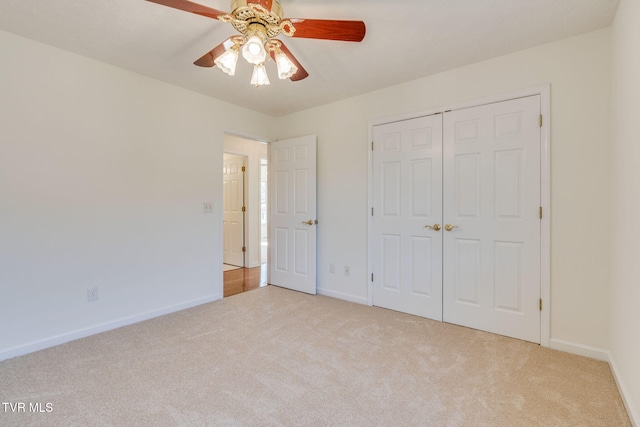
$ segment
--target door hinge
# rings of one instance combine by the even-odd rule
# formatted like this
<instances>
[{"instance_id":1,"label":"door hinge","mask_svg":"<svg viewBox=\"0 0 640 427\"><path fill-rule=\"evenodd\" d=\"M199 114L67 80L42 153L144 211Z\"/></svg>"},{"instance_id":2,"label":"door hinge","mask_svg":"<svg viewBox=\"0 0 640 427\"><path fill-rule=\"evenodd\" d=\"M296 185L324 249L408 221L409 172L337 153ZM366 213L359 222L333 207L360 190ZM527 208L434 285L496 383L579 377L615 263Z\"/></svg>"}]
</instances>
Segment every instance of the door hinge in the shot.
<instances>
[{"instance_id":1,"label":"door hinge","mask_svg":"<svg viewBox=\"0 0 640 427\"><path fill-rule=\"evenodd\" d=\"M242 166L242 172L246 172L246 167L244 166Z\"/></svg>"},{"instance_id":2,"label":"door hinge","mask_svg":"<svg viewBox=\"0 0 640 427\"><path fill-rule=\"evenodd\" d=\"M244 245L242 248L242 252L246 252L246 248Z\"/></svg>"},{"instance_id":3,"label":"door hinge","mask_svg":"<svg viewBox=\"0 0 640 427\"><path fill-rule=\"evenodd\" d=\"M371 282L375 281L374 280L374 275L372 272L371 277Z\"/></svg>"},{"instance_id":4,"label":"door hinge","mask_svg":"<svg viewBox=\"0 0 640 427\"><path fill-rule=\"evenodd\" d=\"M371 211L371 216L374 216L374 209L372 206Z\"/></svg>"},{"instance_id":5,"label":"door hinge","mask_svg":"<svg viewBox=\"0 0 640 427\"><path fill-rule=\"evenodd\" d=\"M542 219L543 217L543 208L541 207L539 207L539 218Z\"/></svg>"},{"instance_id":6,"label":"door hinge","mask_svg":"<svg viewBox=\"0 0 640 427\"><path fill-rule=\"evenodd\" d=\"M543 125L543 117L541 113L539 116L539 127L542 127Z\"/></svg>"},{"instance_id":7,"label":"door hinge","mask_svg":"<svg viewBox=\"0 0 640 427\"><path fill-rule=\"evenodd\" d=\"M542 299L539 299L539 311L542 311Z\"/></svg>"},{"instance_id":8,"label":"door hinge","mask_svg":"<svg viewBox=\"0 0 640 427\"><path fill-rule=\"evenodd\" d=\"M371 144L371 151L374 151L374 141L372 141Z\"/></svg>"},{"instance_id":9,"label":"door hinge","mask_svg":"<svg viewBox=\"0 0 640 427\"><path fill-rule=\"evenodd\" d=\"M242 212L246 212L246 208L244 205L242 208Z\"/></svg>"}]
</instances>

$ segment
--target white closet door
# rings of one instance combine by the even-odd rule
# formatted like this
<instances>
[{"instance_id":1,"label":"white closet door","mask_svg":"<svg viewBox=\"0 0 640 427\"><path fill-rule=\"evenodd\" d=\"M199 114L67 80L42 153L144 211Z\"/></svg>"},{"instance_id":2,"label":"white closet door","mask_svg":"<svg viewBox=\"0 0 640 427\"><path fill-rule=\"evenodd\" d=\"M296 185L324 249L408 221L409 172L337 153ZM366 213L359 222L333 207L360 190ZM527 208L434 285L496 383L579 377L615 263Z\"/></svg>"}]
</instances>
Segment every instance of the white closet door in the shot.
<instances>
[{"instance_id":1,"label":"white closet door","mask_svg":"<svg viewBox=\"0 0 640 427\"><path fill-rule=\"evenodd\" d=\"M442 215L442 115L433 115L414 119L376 126L373 130L374 143L373 158L373 209L373 257L373 305L434 319L442 320Z\"/></svg>"},{"instance_id":2,"label":"white closet door","mask_svg":"<svg viewBox=\"0 0 640 427\"><path fill-rule=\"evenodd\" d=\"M444 244L443 321L540 343L540 217L540 96L524 98L444 113L444 222L455 228L443 232Z\"/></svg>"}]
</instances>

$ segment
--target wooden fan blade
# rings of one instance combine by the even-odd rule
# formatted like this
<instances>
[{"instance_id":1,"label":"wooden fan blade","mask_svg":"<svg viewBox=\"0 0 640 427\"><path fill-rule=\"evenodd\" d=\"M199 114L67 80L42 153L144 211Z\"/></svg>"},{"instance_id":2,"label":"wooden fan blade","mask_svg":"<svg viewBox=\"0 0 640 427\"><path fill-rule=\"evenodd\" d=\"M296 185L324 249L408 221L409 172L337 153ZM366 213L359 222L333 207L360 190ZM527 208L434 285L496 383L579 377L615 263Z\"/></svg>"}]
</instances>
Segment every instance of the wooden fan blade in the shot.
<instances>
[{"instance_id":1,"label":"wooden fan blade","mask_svg":"<svg viewBox=\"0 0 640 427\"><path fill-rule=\"evenodd\" d=\"M287 18L294 26L296 31L292 37L301 38L307 38L358 42L362 41L366 32L366 27L363 21L324 20L318 19L309 19Z\"/></svg>"},{"instance_id":2,"label":"wooden fan blade","mask_svg":"<svg viewBox=\"0 0 640 427\"><path fill-rule=\"evenodd\" d=\"M146 0L148 1L185 11L204 16L214 19L218 19L218 16L227 14L225 12L202 5L186 0Z\"/></svg>"},{"instance_id":3,"label":"wooden fan blade","mask_svg":"<svg viewBox=\"0 0 640 427\"><path fill-rule=\"evenodd\" d=\"M295 74L290 77L290 81L297 81L305 79L309 74L303 67L287 47L279 40L280 44L280 48L283 53L295 64L298 70ZM271 58L275 61L275 51L270 51Z\"/></svg>"},{"instance_id":4,"label":"wooden fan blade","mask_svg":"<svg viewBox=\"0 0 640 427\"><path fill-rule=\"evenodd\" d=\"M234 42L229 38L215 47L210 51L194 62L195 65L203 67L213 67L215 64L215 59L224 53L228 49L234 45Z\"/></svg>"}]
</instances>

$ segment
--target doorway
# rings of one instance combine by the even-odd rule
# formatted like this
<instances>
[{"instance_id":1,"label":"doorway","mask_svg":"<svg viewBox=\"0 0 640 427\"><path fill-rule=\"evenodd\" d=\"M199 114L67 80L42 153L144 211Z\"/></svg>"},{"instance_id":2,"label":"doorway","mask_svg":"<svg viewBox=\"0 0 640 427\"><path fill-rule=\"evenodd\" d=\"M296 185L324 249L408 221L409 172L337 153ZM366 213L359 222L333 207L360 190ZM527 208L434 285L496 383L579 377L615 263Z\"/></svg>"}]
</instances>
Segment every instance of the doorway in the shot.
<instances>
[{"instance_id":1,"label":"doorway","mask_svg":"<svg viewBox=\"0 0 640 427\"><path fill-rule=\"evenodd\" d=\"M264 247L268 248L268 236L266 232L266 226L268 219L266 206L268 182L267 168L268 164L268 146L265 142L230 134L224 134L223 173L223 296L226 297L267 285L267 261Z\"/></svg>"}]
</instances>

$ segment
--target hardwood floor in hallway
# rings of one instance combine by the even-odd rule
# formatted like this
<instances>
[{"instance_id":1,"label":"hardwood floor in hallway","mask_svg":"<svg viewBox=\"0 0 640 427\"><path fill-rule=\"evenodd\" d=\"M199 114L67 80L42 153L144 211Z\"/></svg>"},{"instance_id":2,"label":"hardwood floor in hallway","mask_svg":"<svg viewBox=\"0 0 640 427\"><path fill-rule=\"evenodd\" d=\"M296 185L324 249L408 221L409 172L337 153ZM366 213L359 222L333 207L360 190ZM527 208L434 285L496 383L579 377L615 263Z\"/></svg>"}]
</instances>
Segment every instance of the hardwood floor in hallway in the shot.
<instances>
[{"instance_id":1,"label":"hardwood floor in hallway","mask_svg":"<svg viewBox=\"0 0 640 427\"><path fill-rule=\"evenodd\" d=\"M267 282L267 264L265 263L258 267L250 268L241 268L223 272L224 288L223 296L226 297L234 295L268 285Z\"/></svg>"}]
</instances>

